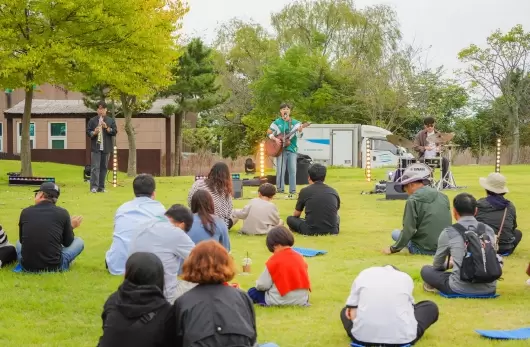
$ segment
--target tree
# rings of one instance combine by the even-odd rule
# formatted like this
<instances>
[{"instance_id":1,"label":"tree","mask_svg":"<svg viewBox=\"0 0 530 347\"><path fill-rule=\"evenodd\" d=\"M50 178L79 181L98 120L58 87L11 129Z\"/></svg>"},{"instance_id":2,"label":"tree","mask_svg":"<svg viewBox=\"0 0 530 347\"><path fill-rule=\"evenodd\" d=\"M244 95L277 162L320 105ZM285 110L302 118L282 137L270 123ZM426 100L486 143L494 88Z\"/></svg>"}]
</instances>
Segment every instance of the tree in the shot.
<instances>
[{"instance_id":1,"label":"tree","mask_svg":"<svg viewBox=\"0 0 530 347\"><path fill-rule=\"evenodd\" d=\"M205 46L201 39L195 38L186 46L183 53L178 59L178 63L172 70L173 80L171 85L161 94L174 97L175 104L164 108L164 112L168 115L173 114L175 117L175 156L174 175L180 175L180 164L182 145L182 141L183 119L185 114L189 112L199 112L208 110L225 101L228 95L218 93L220 88L217 82L217 74L214 68L212 56L212 49Z\"/></svg>"},{"instance_id":2,"label":"tree","mask_svg":"<svg viewBox=\"0 0 530 347\"><path fill-rule=\"evenodd\" d=\"M180 28L182 18L188 10L181 1L166 2L157 0L134 0L119 13L127 30L119 42L108 48L108 55L97 65L88 66L79 68L82 74L91 76L89 82L96 86L88 90L96 93L96 97L112 100L111 109L115 116L120 113L125 119L125 130L128 140L128 176L137 176L137 157L135 131L132 122L133 116L142 111L149 109L156 98L156 94L171 84L171 64L179 57L175 43L177 38L173 33ZM90 99L85 98L85 103L90 104Z\"/></svg>"},{"instance_id":3,"label":"tree","mask_svg":"<svg viewBox=\"0 0 530 347\"><path fill-rule=\"evenodd\" d=\"M21 172L23 176L32 176L30 141L30 131L31 111L34 86L46 83L69 85L75 80L71 72L75 69L76 64L93 62L103 54L103 48L116 42L119 38L118 32L127 31L116 27L115 13L120 13L129 1L121 0L110 2L104 2L93 0L80 1L68 0L58 1L34 0L30 1L12 0L4 0L0 6L0 67L0 85L13 89L22 87L25 91L25 103L22 121L21 158Z\"/></svg>"},{"instance_id":4,"label":"tree","mask_svg":"<svg viewBox=\"0 0 530 347\"><path fill-rule=\"evenodd\" d=\"M524 31L522 25L517 25L505 34L498 30L487 38L487 46L483 48L473 44L461 51L458 56L461 61L468 64L468 68L460 73L471 82L471 87L480 89L484 94L484 99L492 101L500 97L505 106L505 113L509 121L513 152L511 163L515 164L519 162L520 151L521 101L530 91L530 83L524 83L524 77L530 72L530 33Z\"/></svg>"}]
</instances>

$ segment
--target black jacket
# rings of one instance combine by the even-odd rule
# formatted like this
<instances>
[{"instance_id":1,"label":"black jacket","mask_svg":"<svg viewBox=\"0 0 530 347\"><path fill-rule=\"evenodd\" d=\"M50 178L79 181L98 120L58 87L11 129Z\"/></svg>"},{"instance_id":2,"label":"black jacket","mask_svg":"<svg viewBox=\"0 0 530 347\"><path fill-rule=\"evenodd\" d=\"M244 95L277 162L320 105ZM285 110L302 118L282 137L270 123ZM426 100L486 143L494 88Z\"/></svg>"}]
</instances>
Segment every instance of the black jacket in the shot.
<instances>
[{"instance_id":1,"label":"black jacket","mask_svg":"<svg viewBox=\"0 0 530 347\"><path fill-rule=\"evenodd\" d=\"M499 239L499 244L512 244L515 239L514 231L517 227L516 212L515 206L509 201L505 199L497 199L495 204L490 203L485 197L477 201L477 207L478 211L476 217L477 221L481 222L490 226L494 231L496 235L498 235L504 212L504 210L507 206L507 211L501 235Z\"/></svg>"},{"instance_id":2,"label":"black jacket","mask_svg":"<svg viewBox=\"0 0 530 347\"><path fill-rule=\"evenodd\" d=\"M177 299L174 305L176 324L176 342L174 346L179 347L249 347L255 346L257 337L255 314L252 301L246 293L232 287L220 285L198 285Z\"/></svg>"},{"instance_id":3,"label":"black jacket","mask_svg":"<svg viewBox=\"0 0 530 347\"><path fill-rule=\"evenodd\" d=\"M113 144L112 137L117 135L117 128L115 120L111 117L105 115L104 121L110 129L109 133L105 128L102 132L103 136L103 153L109 154L113 152ZM94 135L94 131L95 131L99 124L99 115L90 119L87 125L87 135L91 140L91 152L97 152L100 150L97 141L98 134Z\"/></svg>"},{"instance_id":4,"label":"black jacket","mask_svg":"<svg viewBox=\"0 0 530 347\"><path fill-rule=\"evenodd\" d=\"M117 347L121 346L134 347L158 347L174 345L173 334L165 335L166 332L173 332L175 324L172 307L165 299L162 291L156 286L152 285L138 286L125 280L118 290L110 296L105 304L102 316L103 324L103 335L99 341L98 347Z\"/></svg>"}]
</instances>

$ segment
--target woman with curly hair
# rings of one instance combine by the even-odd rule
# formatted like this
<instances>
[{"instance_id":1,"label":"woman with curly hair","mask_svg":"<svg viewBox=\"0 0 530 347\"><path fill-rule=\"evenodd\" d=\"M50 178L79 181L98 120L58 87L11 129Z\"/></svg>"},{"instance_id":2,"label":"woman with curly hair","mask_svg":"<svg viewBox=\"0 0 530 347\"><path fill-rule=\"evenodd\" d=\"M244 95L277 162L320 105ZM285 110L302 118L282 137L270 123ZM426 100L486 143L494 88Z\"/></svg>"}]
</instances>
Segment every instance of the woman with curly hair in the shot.
<instances>
[{"instance_id":1,"label":"woman with curly hair","mask_svg":"<svg viewBox=\"0 0 530 347\"><path fill-rule=\"evenodd\" d=\"M201 190L205 190L211 194L214 202L214 211L215 215L222 219L229 229L233 226L234 222L231 218L233 206L232 199L233 188L232 187L232 178L228 166L222 162L217 162L211 169L206 179L195 181L190 190L188 196L188 206L191 206L191 200L196 191Z\"/></svg>"},{"instance_id":2,"label":"woman with curly hair","mask_svg":"<svg viewBox=\"0 0 530 347\"><path fill-rule=\"evenodd\" d=\"M217 242L213 240L200 242L193 250L183 266L182 278L187 281L199 284L184 294L175 301L174 308L176 323L175 329L177 342L174 346L190 347L198 345L208 347L229 346L252 347L260 346L256 343L257 338L255 313L252 302L246 293L227 284L235 275L235 268L233 260L226 250ZM278 347L273 344L266 344L261 347Z\"/></svg>"}]
</instances>

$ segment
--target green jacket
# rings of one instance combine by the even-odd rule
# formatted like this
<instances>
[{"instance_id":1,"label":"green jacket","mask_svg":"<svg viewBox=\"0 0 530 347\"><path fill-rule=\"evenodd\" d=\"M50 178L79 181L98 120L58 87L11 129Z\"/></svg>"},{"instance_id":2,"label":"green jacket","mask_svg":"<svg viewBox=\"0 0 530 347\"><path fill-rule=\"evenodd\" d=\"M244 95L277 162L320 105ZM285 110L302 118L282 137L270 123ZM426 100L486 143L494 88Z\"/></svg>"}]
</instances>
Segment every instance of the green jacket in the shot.
<instances>
[{"instance_id":1,"label":"green jacket","mask_svg":"<svg viewBox=\"0 0 530 347\"><path fill-rule=\"evenodd\" d=\"M450 211L450 205L448 197L444 194L431 187L422 187L408 197L404 211L403 222L403 228L399 238L391 248L392 253L401 251L410 242L420 249L428 251L436 251L439 236L443 229L452 225L452 217Z\"/></svg>"},{"instance_id":2,"label":"green jacket","mask_svg":"<svg viewBox=\"0 0 530 347\"><path fill-rule=\"evenodd\" d=\"M273 122L271 124L269 128L275 136L282 134L287 134L294 129L302 125L298 120L291 118L291 122L285 121L280 117ZM300 136L298 132L295 132L291 140L290 145L285 150L296 153L298 149L297 144L297 138Z\"/></svg>"}]
</instances>

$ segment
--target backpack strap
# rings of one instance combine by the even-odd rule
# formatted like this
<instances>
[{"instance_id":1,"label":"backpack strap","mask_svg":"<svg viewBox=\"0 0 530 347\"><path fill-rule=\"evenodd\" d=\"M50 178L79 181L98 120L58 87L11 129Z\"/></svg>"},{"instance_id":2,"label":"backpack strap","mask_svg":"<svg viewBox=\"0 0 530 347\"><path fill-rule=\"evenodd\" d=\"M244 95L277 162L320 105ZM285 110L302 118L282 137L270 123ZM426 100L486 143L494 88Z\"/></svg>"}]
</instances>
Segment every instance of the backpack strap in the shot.
<instances>
[{"instance_id":1,"label":"backpack strap","mask_svg":"<svg viewBox=\"0 0 530 347\"><path fill-rule=\"evenodd\" d=\"M508 210L507 206L504 210L503 218L502 219L498 232L496 239L495 245L495 249L498 250L498 247L504 224L507 213L507 208Z\"/></svg>"},{"instance_id":2,"label":"backpack strap","mask_svg":"<svg viewBox=\"0 0 530 347\"><path fill-rule=\"evenodd\" d=\"M451 226L461 235L464 240L465 243L468 239L466 235L466 232L469 230L462 225L458 223L456 223Z\"/></svg>"}]
</instances>

